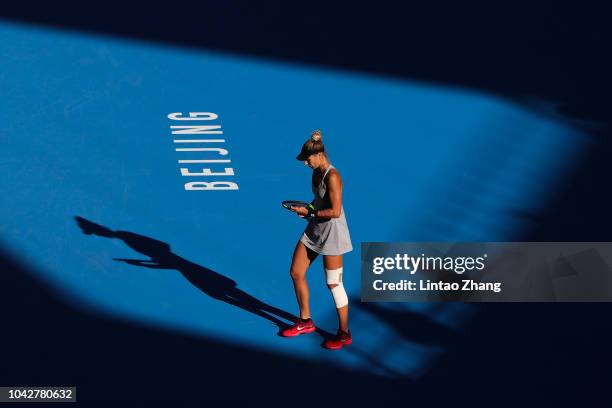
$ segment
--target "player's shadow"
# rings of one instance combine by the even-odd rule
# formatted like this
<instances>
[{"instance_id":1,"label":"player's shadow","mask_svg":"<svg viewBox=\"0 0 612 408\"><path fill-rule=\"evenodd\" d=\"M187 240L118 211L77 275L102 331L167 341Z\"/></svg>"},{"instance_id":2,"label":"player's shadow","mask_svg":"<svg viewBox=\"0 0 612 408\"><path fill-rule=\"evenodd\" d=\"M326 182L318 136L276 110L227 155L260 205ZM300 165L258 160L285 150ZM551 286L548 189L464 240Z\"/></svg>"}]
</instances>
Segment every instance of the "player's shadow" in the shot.
<instances>
[{"instance_id":1,"label":"player's shadow","mask_svg":"<svg viewBox=\"0 0 612 408\"><path fill-rule=\"evenodd\" d=\"M132 249L151 258L149 260L127 259L114 258L115 260L125 262L132 265L157 269L176 269L193 285L212 298L222 301L268 320L278 326L279 332L289 325L281 319L293 322L298 318L290 313L266 303L238 288L236 282L228 277L178 256L172 252L169 244L143 235L121 230L114 231L104 226L92 222L79 216L75 216L76 221L84 234L110 238L117 238L121 240ZM325 337L330 335L327 331L318 330L318 333Z\"/></svg>"}]
</instances>

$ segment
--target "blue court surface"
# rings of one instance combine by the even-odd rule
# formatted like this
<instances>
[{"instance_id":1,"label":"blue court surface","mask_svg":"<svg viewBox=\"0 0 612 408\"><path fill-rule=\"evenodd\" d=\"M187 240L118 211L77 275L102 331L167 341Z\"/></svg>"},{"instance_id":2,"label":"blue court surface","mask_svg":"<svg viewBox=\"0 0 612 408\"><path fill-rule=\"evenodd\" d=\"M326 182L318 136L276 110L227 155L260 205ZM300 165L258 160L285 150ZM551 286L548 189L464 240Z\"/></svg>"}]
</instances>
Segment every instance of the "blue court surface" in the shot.
<instances>
[{"instance_id":1,"label":"blue court surface","mask_svg":"<svg viewBox=\"0 0 612 408\"><path fill-rule=\"evenodd\" d=\"M475 313L474 305L454 303L360 304L360 243L384 241L510 241L516 238L530 215L539 211L565 175L570 173L588 146L588 139L575 125L545 108L535 111L498 96L474 90L177 46L0 21L0 87L3 97L1 118L0 185L4 196L0 210L1 246L30 267L65 303L89 313L197 338L211 339L236 346L388 378L418 379L428 375L433 364L448 352L444 344L407 338L379 315L381 311L406 312L458 336L468 328ZM280 206L282 199L311 200L310 170L295 159L303 142L319 127L332 163L343 175L344 206L354 249L344 257L344 282L352 302L349 315L354 344L336 353L323 349L320 335L287 339L277 336L278 322L286 323L298 310L289 273L292 253L306 223ZM308 272L313 318L322 331L335 332L337 322L332 298L325 284L322 262L318 259ZM186 190L186 183L235 182L236 190ZM183 121L169 119L200 112L212 113L211 120ZM233 175L193 176L208 169ZM216 148L222 150L192 151L188 148ZM200 164L193 160L225 160Z\"/></svg>"}]
</instances>

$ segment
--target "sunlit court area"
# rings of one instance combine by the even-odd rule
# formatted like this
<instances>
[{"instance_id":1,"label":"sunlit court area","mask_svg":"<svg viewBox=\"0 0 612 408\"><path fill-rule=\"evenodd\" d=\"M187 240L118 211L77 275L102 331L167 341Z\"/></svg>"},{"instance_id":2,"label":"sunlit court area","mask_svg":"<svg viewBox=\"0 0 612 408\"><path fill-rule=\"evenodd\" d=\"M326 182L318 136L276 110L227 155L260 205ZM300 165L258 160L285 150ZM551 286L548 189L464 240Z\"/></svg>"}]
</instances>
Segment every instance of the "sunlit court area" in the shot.
<instances>
[{"instance_id":1,"label":"sunlit court area","mask_svg":"<svg viewBox=\"0 0 612 408\"><path fill-rule=\"evenodd\" d=\"M593 405L609 380L610 303L599 301L551 302L363 301L363 243L608 242L611 229L610 64L603 56L611 31L602 11L551 2L459 5L299 3L230 1L145 6L121 4L10 6L0 12L0 186L4 195L0 207L1 300L3 321L0 387L75 387L77 403L168 403L247 402L258 405L394 404L437 407L454 403L492 406L519 401L525 406ZM301 306L294 250L325 206L317 206L320 185L340 197L327 174L341 174L341 209L330 218L345 220L352 249L343 254L341 266L321 252L308 267L309 313ZM352 343L331 350L328 343L342 332L336 307L347 303ZM305 143L322 136L326 159L301 159ZM316 203L303 218L280 204L288 199ZM286 336L288 329L310 316L317 328L306 335ZM343 269L335 282L330 271Z\"/></svg>"}]
</instances>

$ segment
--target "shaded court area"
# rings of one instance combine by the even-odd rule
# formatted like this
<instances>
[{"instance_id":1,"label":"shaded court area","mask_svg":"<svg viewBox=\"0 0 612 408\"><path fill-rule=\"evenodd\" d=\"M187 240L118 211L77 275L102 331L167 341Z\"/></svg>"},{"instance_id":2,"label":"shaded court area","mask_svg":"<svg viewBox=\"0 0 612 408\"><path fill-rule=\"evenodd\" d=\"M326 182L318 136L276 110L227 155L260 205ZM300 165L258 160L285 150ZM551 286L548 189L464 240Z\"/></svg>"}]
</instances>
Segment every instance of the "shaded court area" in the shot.
<instances>
[{"instance_id":1,"label":"shaded court area","mask_svg":"<svg viewBox=\"0 0 612 408\"><path fill-rule=\"evenodd\" d=\"M476 403L520 402L554 406L580 400L604 389L608 376L599 374L610 363L608 304L380 304L359 302L359 242L372 241L608 240L610 194L605 187L610 142L602 64L589 71L570 57L591 57L607 31L595 28L592 44L579 47L590 36L572 37L561 28L551 33L569 41L569 55L536 27L547 7L535 6L514 49L505 34L510 18L496 31L492 22L457 33L456 43L480 37L478 27L491 29L492 37L451 58L457 65L448 65L449 47L432 60L427 49L446 43L454 23L414 49L413 58L391 50L425 26L417 23L410 32L374 18L372 34L359 37L382 45L370 58L359 58L362 48L336 47L345 24L323 25L337 9L320 20L271 19L277 24L254 25L258 12L274 16L277 10L252 8L245 15L219 5L215 12L243 23L232 33L212 18L197 37L195 25L172 23L168 31L126 29L153 21L154 7L131 27L124 15L108 23L112 10L100 13L97 22L33 10L6 9L0 22L2 69L0 87L7 103L0 113L2 130L0 233L3 266L1 299L6 323L1 384L30 385L55 384L77 385L80 400L220 400L283 401L305 383L316 401L402 401L434 404L469 399ZM319 260L308 273L316 335L284 340L276 334L297 312L288 270L292 250L305 225L280 207L282 199L310 199L310 172L293 158L306 136L321 127L331 160L345 179L344 206L355 250L345 257L345 285L349 294L354 345L335 353L320 348L324 337L335 330L335 314ZM232 166L236 191L187 191L184 184L209 178L184 176L209 166L216 172ZM215 133L177 132L169 113L215 112ZM184 149L186 139L221 138L229 161L223 164L197 164L213 156ZM531 61L531 67L504 68L520 58ZM311 37L300 33L311 24L319 28ZM557 20L562 28L569 16L563 12ZM474 23L471 12L457 14ZM344 392L338 393L323 384L333 384Z\"/></svg>"}]
</instances>

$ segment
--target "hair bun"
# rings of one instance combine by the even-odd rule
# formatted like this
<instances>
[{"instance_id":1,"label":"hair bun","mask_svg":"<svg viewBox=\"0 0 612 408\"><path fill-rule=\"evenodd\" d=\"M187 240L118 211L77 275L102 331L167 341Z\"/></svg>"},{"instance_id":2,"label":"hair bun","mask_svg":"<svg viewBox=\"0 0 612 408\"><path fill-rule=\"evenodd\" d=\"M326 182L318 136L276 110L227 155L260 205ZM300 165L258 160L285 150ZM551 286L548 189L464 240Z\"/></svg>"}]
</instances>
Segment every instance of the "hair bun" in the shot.
<instances>
[{"instance_id":1,"label":"hair bun","mask_svg":"<svg viewBox=\"0 0 612 408\"><path fill-rule=\"evenodd\" d=\"M311 135L311 140L315 142L320 142L322 138L322 134L320 129L316 129L318 130L313 131Z\"/></svg>"}]
</instances>

